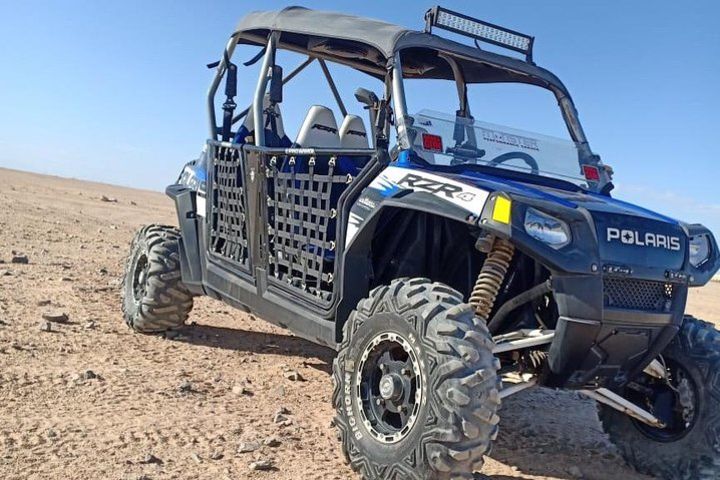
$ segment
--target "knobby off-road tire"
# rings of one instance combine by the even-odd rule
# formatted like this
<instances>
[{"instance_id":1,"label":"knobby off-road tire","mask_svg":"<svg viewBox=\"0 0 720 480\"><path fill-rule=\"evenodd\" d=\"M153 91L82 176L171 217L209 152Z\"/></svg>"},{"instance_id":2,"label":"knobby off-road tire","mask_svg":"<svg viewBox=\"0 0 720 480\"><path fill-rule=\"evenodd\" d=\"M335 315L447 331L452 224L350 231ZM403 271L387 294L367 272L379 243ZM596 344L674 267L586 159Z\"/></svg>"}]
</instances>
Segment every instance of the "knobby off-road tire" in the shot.
<instances>
[{"instance_id":1,"label":"knobby off-road tire","mask_svg":"<svg viewBox=\"0 0 720 480\"><path fill-rule=\"evenodd\" d=\"M599 406L599 415L605 430L629 463L640 472L669 480L708 480L720 478L720 332L710 324L687 316L680 333L662 354L666 362L674 362L686 371L694 384L695 392L695 416L691 426L681 437L661 441L642 431L636 422L626 415L607 407Z\"/></svg>"},{"instance_id":2,"label":"knobby off-road tire","mask_svg":"<svg viewBox=\"0 0 720 480\"><path fill-rule=\"evenodd\" d=\"M423 278L394 280L390 285L374 289L368 298L361 301L346 323L341 347L333 366L335 419L344 453L352 468L366 480L397 480L468 479L483 466L483 456L489 452L498 432L500 397L499 361L492 355L493 341L483 320L475 317L472 308L463 302L462 295L449 287ZM371 360L362 357L374 341L384 335L398 339L411 349L417 364L418 381L422 386L422 399L418 404L416 417L408 432L396 435L403 438L393 442L383 442L369 429L364 408L373 402L363 401L359 384L363 376L359 370Z\"/></svg>"},{"instance_id":3,"label":"knobby off-road tire","mask_svg":"<svg viewBox=\"0 0 720 480\"><path fill-rule=\"evenodd\" d=\"M193 306L193 296L183 284L181 278L179 251L180 232L171 226L148 225L139 230L133 240L129 257L127 261L122 291L122 309L125 321L133 330L143 333L156 333L183 326Z\"/></svg>"}]
</instances>

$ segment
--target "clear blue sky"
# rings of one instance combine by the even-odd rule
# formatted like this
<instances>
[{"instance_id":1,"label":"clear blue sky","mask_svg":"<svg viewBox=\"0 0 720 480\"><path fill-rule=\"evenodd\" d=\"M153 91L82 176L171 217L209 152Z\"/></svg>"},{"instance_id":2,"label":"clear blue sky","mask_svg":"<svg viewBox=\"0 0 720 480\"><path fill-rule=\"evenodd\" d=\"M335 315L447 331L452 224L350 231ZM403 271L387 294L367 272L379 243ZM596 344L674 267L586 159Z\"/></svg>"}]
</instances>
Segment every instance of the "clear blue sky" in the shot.
<instances>
[{"instance_id":1,"label":"clear blue sky","mask_svg":"<svg viewBox=\"0 0 720 480\"><path fill-rule=\"evenodd\" d=\"M0 1L0 166L156 189L174 181L183 163L197 156L206 137L205 92L213 74L203 65L218 58L233 27L247 9L273 9L292 4L287 2L131 0L115 1ZM572 92L593 149L616 169L617 196L690 222L702 222L720 234L719 164L720 70L720 2L709 0L686 2L665 0L622 2L562 0L486 0L482 1L445 1L445 6L535 35L536 62L558 74ZM306 6L367 15L420 29L424 10L435 2L334 1L305 1ZM501 104L490 100L488 109L503 117L503 106L510 112L499 122L527 128L526 122L556 124L560 115L551 101L543 109L520 95L506 97ZM283 105L287 129L292 136L307 108L298 94ZM429 106L454 111L451 88L425 97ZM338 73L349 106L355 86L368 80ZM317 80L306 74L293 83L294 92L314 93ZM241 87L255 82L255 72L241 72ZM421 91L413 105L425 106ZM248 91L239 95L239 104L252 94Z\"/></svg>"}]
</instances>

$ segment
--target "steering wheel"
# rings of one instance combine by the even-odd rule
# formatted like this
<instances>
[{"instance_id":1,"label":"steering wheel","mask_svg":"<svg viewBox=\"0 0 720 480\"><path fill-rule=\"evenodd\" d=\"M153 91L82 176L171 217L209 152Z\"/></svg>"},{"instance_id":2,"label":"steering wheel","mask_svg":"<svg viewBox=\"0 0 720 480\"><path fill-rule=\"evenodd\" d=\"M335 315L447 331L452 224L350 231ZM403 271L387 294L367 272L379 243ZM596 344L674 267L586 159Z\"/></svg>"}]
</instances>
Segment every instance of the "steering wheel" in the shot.
<instances>
[{"instance_id":1,"label":"steering wheel","mask_svg":"<svg viewBox=\"0 0 720 480\"><path fill-rule=\"evenodd\" d=\"M477 163L477 160L481 158L485 155L486 151L468 143L457 145L454 147L447 147L444 153L453 155L453 160L451 161L451 165L463 164L469 160L473 163Z\"/></svg>"},{"instance_id":2,"label":"steering wheel","mask_svg":"<svg viewBox=\"0 0 720 480\"><path fill-rule=\"evenodd\" d=\"M522 160L531 168L531 173L535 175L539 175L539 167L537 161L531 156L523 152L507 152L509 153L502 154L498 156L492 160L487 164L488 166L495 167L503 163L507 162L511 160L518 159Z\"/></svg>"}]
</instances>

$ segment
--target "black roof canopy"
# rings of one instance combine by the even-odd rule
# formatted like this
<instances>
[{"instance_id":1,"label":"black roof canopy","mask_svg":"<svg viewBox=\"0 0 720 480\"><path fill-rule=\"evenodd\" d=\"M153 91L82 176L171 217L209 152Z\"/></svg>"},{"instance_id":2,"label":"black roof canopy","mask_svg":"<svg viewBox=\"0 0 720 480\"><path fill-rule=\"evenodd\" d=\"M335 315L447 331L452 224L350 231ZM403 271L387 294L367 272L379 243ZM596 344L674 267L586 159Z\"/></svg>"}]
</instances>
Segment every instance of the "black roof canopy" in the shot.
<instances>
[{"instance_id":1,"label":"black roof canopy","mask_svg":"<svg viewBox=\"0 0 720 480\"><path fill-rule=\"evenodd\" d=\"M517 82L539 85L566 96L567 92L561 81L549 71L520 59L502 55L435 35L402 27L382 21L340 13L312 10L302 7L290 7L277 11L253 12L245 16L239 23L235 34L239 43L259 45L264 45L271 31L281 32L280 46L342 63L350 63L355 67L382 79L396 52L400 52L404 78L427 78L452 80L454 76L450 64L439 55L449 55L459 63L467 83Z\"/></svg>"}]
</instances>

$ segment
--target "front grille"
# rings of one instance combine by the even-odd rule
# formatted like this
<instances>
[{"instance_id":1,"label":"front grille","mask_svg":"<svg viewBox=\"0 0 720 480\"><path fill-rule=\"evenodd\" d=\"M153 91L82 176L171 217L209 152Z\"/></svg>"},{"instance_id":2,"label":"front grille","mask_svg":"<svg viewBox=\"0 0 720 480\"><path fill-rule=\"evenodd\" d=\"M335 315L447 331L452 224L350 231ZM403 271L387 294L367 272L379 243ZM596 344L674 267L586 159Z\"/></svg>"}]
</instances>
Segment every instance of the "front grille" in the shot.
<instances>
[{"instance_id":1,"label":"front grille","mask_svg":"<svg viewBox=\"0 0 720 480\"><path fill-rule=\"evenodd\" d=\"M604 278L604 301L606 307L653 312L667 312L671 310L675 292L675 288L671 283L619 278Z\"/></svg>"}]
</instances>

